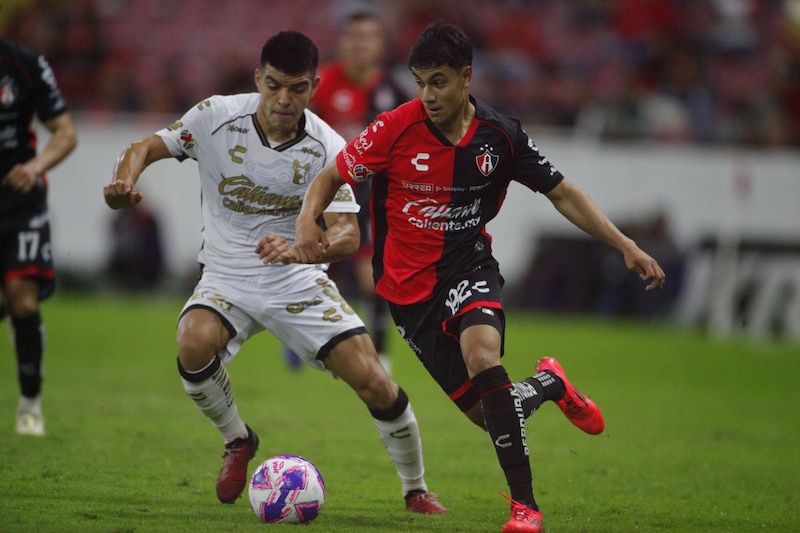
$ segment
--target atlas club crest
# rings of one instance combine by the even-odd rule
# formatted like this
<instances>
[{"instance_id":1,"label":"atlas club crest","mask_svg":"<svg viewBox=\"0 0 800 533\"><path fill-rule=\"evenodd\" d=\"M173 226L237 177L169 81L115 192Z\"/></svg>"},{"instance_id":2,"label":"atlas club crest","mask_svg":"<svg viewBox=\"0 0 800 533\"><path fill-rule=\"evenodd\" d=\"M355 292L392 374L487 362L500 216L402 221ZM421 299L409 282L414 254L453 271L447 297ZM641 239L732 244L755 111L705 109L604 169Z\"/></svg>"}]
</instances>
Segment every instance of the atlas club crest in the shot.
<instances>
[{"instance_id":1,"label":"atlas club crest","mask_svg":"<svg viewBox=\"0 0 800 533\"><path fill-rule=\"evenodd\" d=\"M497 165L500 157L494 154L487 148L479 155L475 157L476 164L480 172L487 177L493 172Z\"/></svg>"}]
</instances>

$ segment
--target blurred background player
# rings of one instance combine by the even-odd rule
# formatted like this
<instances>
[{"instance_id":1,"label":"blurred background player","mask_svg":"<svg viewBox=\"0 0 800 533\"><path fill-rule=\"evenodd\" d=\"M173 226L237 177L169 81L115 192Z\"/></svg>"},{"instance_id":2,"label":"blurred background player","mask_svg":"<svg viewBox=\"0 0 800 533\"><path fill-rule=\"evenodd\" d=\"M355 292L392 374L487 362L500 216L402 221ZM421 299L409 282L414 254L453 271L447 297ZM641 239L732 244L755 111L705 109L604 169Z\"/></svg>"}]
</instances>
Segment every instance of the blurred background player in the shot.
<instances>
[{"instance_id":1,"label":"blurred background player","mask_svg":"<svg viewBox=\"0 0 800 533\"><path fill-rule=\"evenodd\" d=\"M44 420L41 403L44 349L44 329L38 303L53 294L55 277L50 241L50 225L47 204L47 177L45 173L67 156L78 144L78 136L53 72L43 55L0 36L0 152L0 267L2 290L2 316L9 315L17 358L17 372L21 393L17 410L17 433L24 435L44 435ZM36 134L32 126L34 113L51 134L43 150L36 154Z\"/></svg>"},{"instance_id":2,"label":"blurred background player","mask_svg":"<svg viewBox=\"0 0 800 533\"><path fill-rule=\"evenodd\" d=\"M410 98L393 80L387 67L388 32L380 11L375 7L365 3L353 3L346 6L341 17L338 53L338 59L319 68L320 85L309 106L346 139L353 139L381 112L395 107ZM356 199L361 207L358 218L362 244L355 256L330 264L329 274L349 301L360 303L360 312L365 318L380 358L387 371L391 369L386 347L387 306L385 300L375 293L372 271L372 229L370 219L370 205L371 187L356 187ZM300 361L290 349L285 349L286 362L293 368L300 368Z\"/></svg>"},{"instance_id":3,"label":"blurred background player","mask_svg":"<svg viewBox=\"0 0 800 533\"><path fill-rule=\"evenodd\" d=\"M0 36L0 285L1 317L9 315L18 365L18 376L21 392L16 415L16 430L19 434L40 436L45 434L41 403L44 348L44 329L38 303L54 292L54 268L52 259L47 195L48 185L45 173L68 155L77 146L77 134L65 101L59 89L53 72L44 55ZM34 113L51 134L47 143L38 155L36 134L32 124Z\"/></svg>"}]
</instances>

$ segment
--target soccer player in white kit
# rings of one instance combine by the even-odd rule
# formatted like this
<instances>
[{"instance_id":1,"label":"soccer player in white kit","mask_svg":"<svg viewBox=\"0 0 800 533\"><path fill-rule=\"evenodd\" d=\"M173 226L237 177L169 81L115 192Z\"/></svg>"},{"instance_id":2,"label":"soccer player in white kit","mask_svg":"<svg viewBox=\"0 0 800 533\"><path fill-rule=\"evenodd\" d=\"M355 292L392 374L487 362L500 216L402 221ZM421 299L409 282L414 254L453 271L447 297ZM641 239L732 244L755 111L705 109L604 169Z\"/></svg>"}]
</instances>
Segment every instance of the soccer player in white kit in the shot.
<instances>
[{"instance_id":1,"label":"soccer player in white kit","mask_svg":"<svg viewBox=\"0 0 800 533\"><path fill-rule=\"evenodd\" d=\"M306 107L320 80L316 75L319 54L315 44L302 33L290 31L271 36L262 49L260 66L255 71L256 93L210 97L186 112L178 122L130 145L117 160L112 183L104 187L105 202L114 209L135 207L144 197L134 187L143 170L153 162L167 158L197 160L202 189L203 245L197 257L203 271L193 293L181 311L177 329L178 367L186 393L219 430L226 444L216 490L220 502L233 503L243 492L248 476L247 463L254 457L259 443L256 433L239 416L226 367L246 339L266 329L297 353L306 363L344 379L367 406L400 477L407 510L427 515L449 512L426 487L419 427L407 396L384 370L362 320L355 314L326 274L326 262L353 255L360 245L356 214L359 209L349 186L344 186L322 218L331 244L320 264L297 264L293 249L295 221L310 179L331 162L346 141Z\"/></svg>"}]
</instances>

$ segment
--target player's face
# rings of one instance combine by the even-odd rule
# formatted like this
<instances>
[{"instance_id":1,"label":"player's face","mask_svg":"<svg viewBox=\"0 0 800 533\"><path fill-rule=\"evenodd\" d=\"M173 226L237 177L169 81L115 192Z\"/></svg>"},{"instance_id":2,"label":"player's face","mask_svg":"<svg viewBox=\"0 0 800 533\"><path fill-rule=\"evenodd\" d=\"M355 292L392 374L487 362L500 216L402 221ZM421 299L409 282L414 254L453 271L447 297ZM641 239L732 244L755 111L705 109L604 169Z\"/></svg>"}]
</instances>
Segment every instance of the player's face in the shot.
<instances>
[{"instance_id":1,"label":"player's face","mask_svg":"<svg viewBox=\"0 0 800 533\"><path fill-rule=\"evenodd\" d=\"M261 95L261 100L257 115L260 124L267 134L272 140L284 142L294 137L297 131L298 123L311 97L319 84L319 78L307 73L300 75L289 75L268 65L261 69L256 69L255 76L256 84Z\"/></svg>"},{"instance_id":2,"label":"player's face","mask_svg":"<svg viewBox=\"0 0 800 533\"><path fill-rule=\"evenodd\" d=\"M369 69L379 65L384 51L384 31L379 19L365 18L351 22L342 33L340 40L340 55L345 62L351 65L355 69L360 70Z\"/></svg>"},{"instance_id":3,"label":"player's face","mask_svg":"<svg viewBox=\"0 0 800 533\"><path fill-rule=\"evenodd\" d=\"M457 70L447 66L428 69L412 69L418 96L421 100L430 119L437 127L445 129L449 126L461 121L465 107L469 104L469 88L472 72L472 67L468 66Z\"/></svg>"}]
</instances>

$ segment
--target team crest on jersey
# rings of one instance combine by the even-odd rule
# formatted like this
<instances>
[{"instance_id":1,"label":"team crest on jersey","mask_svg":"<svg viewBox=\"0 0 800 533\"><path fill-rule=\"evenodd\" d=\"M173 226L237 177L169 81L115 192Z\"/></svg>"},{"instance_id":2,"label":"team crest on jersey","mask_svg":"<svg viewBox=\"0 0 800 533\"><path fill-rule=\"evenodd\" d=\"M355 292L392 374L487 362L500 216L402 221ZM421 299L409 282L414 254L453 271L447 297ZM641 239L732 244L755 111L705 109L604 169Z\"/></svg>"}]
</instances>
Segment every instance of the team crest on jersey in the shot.
<instances>
[{"instance_id":1,"label":"team crest on jersey","mask_svg":"<svg viewBox=\"0 0 800 533\"><path fill-rule=\"evenodd\" d=\"M374 173L367 167L362 164L356 164L350 172L351 177L356 181L361 182L365 181L373 176Z\"/></svg>"},{"instance_id":2,"label":"team crest on jersey","mask_svg":"<svg viewBox=\"0 0 800 533\"><path fill-rule=\"evenodd\" d=\"M12 79L9 77L4 77L0 82L0 103L5 107L9 107L13 104L16 99L16 92L17 92Z\"/></svg>"},{"instance_id":3,"label":"team crest on jersey","mask_svg":"<svg viewBox=\"0 0 800 533\"><path fill-rule=\"evenodd\" d=\"M491 148L485 147L483 152L475 158L477 167L482 174L488 177L493 172L497 165L500 157L491 152Z\"/></svg>"},{"instance_id":4,"label":"team crest on jersey","mask_svg":"<svg viewBox=\"0 0 800 533\"><path fill-rule=\"evenodd\" d=\"M293 169L294 173L293 182L295 184L306 184L306 178L311 166L309 162L303 165L297 160L295 158L293 165Z\"/></svg>"},{"instance_id":5,"label":"team crest on jersey","mask_svg":"<svg viewBox=\"0 0 800 533\"><path fill-rule=\"evenodd\" d=\"M188 149L193 146L194 146L195 142L193 136L190 131L186 130L182 130L180 134L180 140L182 141L184 149Z\"/></svg>"}]
</instances>

